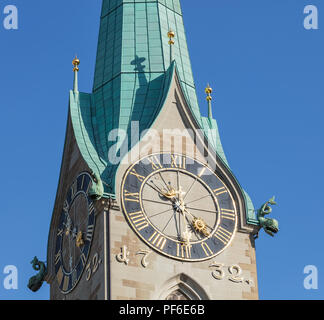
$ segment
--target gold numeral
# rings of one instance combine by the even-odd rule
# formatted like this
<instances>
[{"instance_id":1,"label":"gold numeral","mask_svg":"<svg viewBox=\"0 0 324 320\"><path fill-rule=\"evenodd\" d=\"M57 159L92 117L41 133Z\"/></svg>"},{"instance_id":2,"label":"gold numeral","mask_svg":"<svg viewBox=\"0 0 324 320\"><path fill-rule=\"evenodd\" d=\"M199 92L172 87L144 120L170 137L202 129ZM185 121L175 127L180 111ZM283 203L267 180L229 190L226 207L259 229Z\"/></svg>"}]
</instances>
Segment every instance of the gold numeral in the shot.
<instances>
[{"instance_id":1,"label":"gold numeral","mask_svg":"<svg viewBox=\"0 0 324 320\"><path fill-rule=\"evenodd\" d=\"M157 232L155 231L151 237L149 238L149 242L161 250L163 250L166 244L167 240Z\"/></svg>"},{"instance_id":2,"label":"gold numeral","mask_svg":"<svg viewBox=\"0 0 324 320\"><path fill-rule=\"evenodd\" d=\"M61 251L60 251L55 255L54 260L55 265L56 265L60 262L61 258Z\"/></svg>"},{"instance_id":3,"label":"gold numeral","mask_svg":"<svg viewBox=\"0 0 324 320\"><path fill-rule=\"evenodd\" d=\"M92 201L89 205L88 210L90 215L92 213L94 209L94 205Z\"/></svg>"},{"instance_id":4,"label":"gold numeral","mask_svg":"<svg viewBox=\"0 0 324 320\"><path fill-rule=\"evenodd\" d=\"M171 167L174 168L186 169L186 157L177 155L171 155Z\"/></svg>"},{"instance_id":5,"label":"gold numeral","mask_svg":"<svg viewBox=\"0 0 324 320\"><path fill-rule=\"evenodd\" d=\"M69 286L69 282L70 280L69 276L65 276L64 274L63 286L62 289L63 291L67 291L67 290Z\"/></svg>"},{"instance_id":6,"label":"gold numeral","mask_svg":"<svg viewBox=\"0 0 324 320\"><path fill-rule=\"evenodd\" d=\"M205 167L203 167L200 171L200 173L198 175L199 178L203 176L207 168Z\"/></svg>"},{"instance_id":7,"label":"gold numeral","mask_svg":"<svg viewBox=\"0 0 324 320\"><path fill-rule=\"evenodd\" d=\"M126 190L125 191L125 195L124 193L125 198L125 202L126 201L136 202L139 203L139 193L131 193Z\"/></svg>"},{"instance_id":8,"label":"gold numeral","mask_svg":"<svg viewBox=\"0 0 324 320\"><path fill-rule=\"evenodd\" d=\"M230 220L235 221L236 219L235 211L233 210L225 209L221 209L221 216L222 218Z\"/></svg>"},{"instance_id":9,"label":"gold numeral","mask_svg":"<svg viewBox=\"0 0 324 320\"><path fill-rule=\"evenodd\" d=\"M148 227L149 225L142 211L137 211L139 212L130 213L129 215L136 228L140 231Z\"/></svg>"},{"instance_id":10,"label":"gold numeral","mask_svg":"<svg viewBox=\"0 0 324 320\"><path fill-rule=\"evenodd\" d=\"M94 229L94 225L88 225L87 229L86 240L91 241L92 237L93 237Z\"/></svg>"},{"instance_id":11,"label":"gold numeral","mask_svg":"<svg viewBox=\"0 0 324 320\"><path fill-rule=\"evenodd\" d=\"M56 275L57 277L58 285L60 286L62 282L63 276L63 274L62 267L60 267Z\"/></svg>"},{"instance_id":12,"label":"gold numeral","mask_svg":"<svg viewBox=\"0 0 324 320\"><path fill-rule=\"evenodd\" d=\"M224 187L222 187L220 188L213 190L213 191L217 197L218 196L220 195L228 192L226 188Z\"/></svg>"},{"instance_id":13,"label":"gold numeral","mask_svg":"<svg viewBox=\"0 0 324 320\"><path fill-rule=\"evenodd\" d=\"M62 229L58 229L57 236L61 236L62 235L64 230Z\"/></svg>"},{"instance_id":14,"label":"gold numeral","mask_svg":"<svg viewBox=\"0 0 324 320\"><path fill-rule=\"evenodd\" d=\"M177 256L183 258L190 259L191 257L192 245L182 244L177 243Z\"/></svg>"},{"instance_id":15,"label":"gold numeral","mask_svg":"<svg viewBox=\"0 0 324 320\"><path fill-rule=\"evenodd\" d=\"M230 240L232 235L232 233L231 233L225 229L220 226L214 236L224 244L226 245Z\"/></svg>"},{"instance_id":16,"label":"gold numeral","mask_svg":"<svg viewBox=\"0 0 324 320\"><path fill-rule=\"evenodd\" d=\"M132 169L130 173L132 175L136 176L139 181L142 182L144 181L145 177L141 175L138 174L135 169Z\"/></svg>"},{"instance_id":17,"label":"gold numeral","mask_svg":"<svg viewBox=\"0 0 324 320\"><path fill-rule=\"evenodd\" d=\"M205 242L203 242L202 244L201 242L202 249L203 249L205 254L207 255L205 256L209 256L213 254L213 252Z\"/></svg>"},{"instance_id":18,"label":"gold numeral","mask_svg":"<svg viewBox=\"0 0 324 320\"><path fill-rule=\"evenodd\" d=\"M162 169L163 167L160 162L157 156L152 156L152 158L148 159L152 165L152 169L155 170Z\"/></svg>"}]
</instances>

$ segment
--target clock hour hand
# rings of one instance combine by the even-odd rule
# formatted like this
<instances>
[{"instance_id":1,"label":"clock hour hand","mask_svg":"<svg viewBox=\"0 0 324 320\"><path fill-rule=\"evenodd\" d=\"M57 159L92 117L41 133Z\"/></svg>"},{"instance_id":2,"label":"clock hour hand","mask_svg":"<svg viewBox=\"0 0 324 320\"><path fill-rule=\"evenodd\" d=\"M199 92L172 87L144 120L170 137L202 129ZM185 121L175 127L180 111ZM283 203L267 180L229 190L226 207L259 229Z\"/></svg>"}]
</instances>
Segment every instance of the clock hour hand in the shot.
<instances>
[{"instance_id":1,"label":"clock hour hand","mask_svg":"<svg viewBox=\"0 0 324 320\"><path fill-rule=\"evenodd\" d=\"M65 234L67 236L72 236L72 240L76 239L75 240L75 243L78 248L82 247L84 245L83 234L81 230L78 233L77 228L78 227L73 226L73 222L71 218L68 215L67 220L67 222L62 224L64 225L66 229Z\"/></svg>"},{"instance_id":2,"label":"clock hour hand","mask_svg":"<svg viewBox=\"0 0 324 320\"><path fill-rule=\"evenodd\" d=\"M170 185L167 186L168 191L167 189L166 191L162 185L162 188L161 188L155 184L156 183L152 180L151 179L152 186L151 184L147 184L150 186L156 191L162 195L164 197L170 200L174 200L172 199L175 198L177 193L174 188Z\"/></svg>"},{"instance_id":3,"label":"clock hour hand","mask_svg":"<svg viewBox=\"0 0 324 320\"><path fill-rule=\"evenodd\" d=\"M67 220L65 224L64 222L63 224L65 227L66 228L65 235L68 236L71 234L73 227L73 223L71 218L69 217L71 216L67 216Z\"/></svg>"},{"instance_id":4,"label":"clock hour hand","mask_svg":"<svg viewBox=\"0 0 324 320\"><path fill-rule=\"evenodd\" d=\"M76 237L76 246L79 248L83 246L84 244L83 235L82 231L79 231Z\"/></svg>"},{"instance_id":5,"label":"clock hour hand","mask_svg":"<svg viewBox=\"0 0 324 320\"><path fill-rule=\"evenodd\" d=\"M198 232L202 234L207 237L211 236L210 235L210 233L207 229L207 228L212 229L207 224L202 218L198 218L193 215L185 208L184 211L190 215L193 219L191 223L192 227Z\"/></svg>"}]
</instances>

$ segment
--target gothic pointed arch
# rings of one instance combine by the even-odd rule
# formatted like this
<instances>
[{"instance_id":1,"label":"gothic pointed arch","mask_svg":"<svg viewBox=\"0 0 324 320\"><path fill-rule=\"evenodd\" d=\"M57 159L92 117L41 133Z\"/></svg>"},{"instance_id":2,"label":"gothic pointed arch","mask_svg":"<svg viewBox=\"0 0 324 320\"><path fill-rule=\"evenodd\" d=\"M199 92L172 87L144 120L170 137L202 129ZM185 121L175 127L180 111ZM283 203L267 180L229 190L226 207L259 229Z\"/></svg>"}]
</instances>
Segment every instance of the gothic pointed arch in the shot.
<instances>
[{"instance_id":1,"label":"gothic pointed arch","mask_svg":"<svg viewBox=\"0 0 324 320\"><path fill-rule=\"evenodd\" d=\"M209 300L208 294L206 292L199 284L199 283L187 275L183 273L173 277L167 281L165 283L161 290L159 297L160 300Z\"/></svg>"}]
</instances>

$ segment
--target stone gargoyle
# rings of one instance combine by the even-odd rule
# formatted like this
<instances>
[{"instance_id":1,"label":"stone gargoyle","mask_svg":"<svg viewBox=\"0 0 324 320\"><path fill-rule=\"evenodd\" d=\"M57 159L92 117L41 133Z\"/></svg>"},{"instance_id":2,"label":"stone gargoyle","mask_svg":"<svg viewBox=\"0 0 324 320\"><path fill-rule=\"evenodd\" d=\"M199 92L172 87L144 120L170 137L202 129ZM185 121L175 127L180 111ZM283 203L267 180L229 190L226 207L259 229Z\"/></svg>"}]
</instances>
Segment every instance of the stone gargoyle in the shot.
<instances>
[{"instance_id":1,"label":"stone gargoyle","mask_svg":"<svg viewBox=\"0 0 324 320\"><path fill-rule=\"evenodd\" d=\"M104 191L103 183L100 177L97 173L92 172L92 185L90 189L89 190L89 196L94 200L99 200L103 197Z\"/></svg>"},{"instance_id":2,"label":"stone gargoyle","mask_svg":"<svg viewBox=\"0 0 324 320\"><path fill-rule=\"evenodd\" d=\"M265 232L269 235L273 237L279 230L279 224L277 220L272 218L266 218L265 216L270 214L272 211L272 205L276 205L275 196L268 201L262 205L260 209L257 212L257 217L259 221L260 225L260 227L264 229Z\"/></svg>"},{"instance_id":3,"label":"stone gargoyle","mask_svg":"<svg viewBox=\"0 0 324 320\"><path fill-rule=\"evenodd\" d=\"M38 274L30 278L29 282L28 283L28 287L31 291L36 292L40 289L44 281L47 271L46 265L45 263L38 260L37 257L34 257L34 258L31 262L33 269L40 272Z\"/></svg>"}]
</instances>

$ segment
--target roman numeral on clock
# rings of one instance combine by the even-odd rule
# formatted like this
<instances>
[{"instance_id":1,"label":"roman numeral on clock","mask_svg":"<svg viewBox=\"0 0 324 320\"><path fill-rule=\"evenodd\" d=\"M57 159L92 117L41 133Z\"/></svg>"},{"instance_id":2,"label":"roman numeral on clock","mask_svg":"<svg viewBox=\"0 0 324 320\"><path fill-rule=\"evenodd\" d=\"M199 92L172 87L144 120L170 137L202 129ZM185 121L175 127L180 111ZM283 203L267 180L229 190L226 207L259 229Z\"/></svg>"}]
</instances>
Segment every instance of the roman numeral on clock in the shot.
<instances>
[{"instance_id":1,"label":"roman numeral on clock","mask_svg":"<svg viewBox=\"0 0 324 320\"><path fill-rule=\"evenodd\" d=\"M186 157L177 155L171 155L171 167L174 168L186 169Z\"/></svg>"},{"instance_id":2,"label":"roman numeral on clock","mask_svg":"<svg viewBox=\"0 0 324 320\"><path fill-rule=\"evenodd\" d=\"M234 210L226 209L221 209L221 217L224 219L235 221L236 217L235 212Z\"/></svg>"},{"instance_id":3,"label":"roman numeral on clock","mask_svg":"<svg viewBox=\"0 0 324 320\"><path fill-rule=\"evenodd\" d=\"M155 231L152 235L148 240L148 241L156 247L161 250L163 250L166 244L167 240L157 232Z\"/></svg>"},{"instance_id":4,"label":"roman numeral on clock","mask_svg":"<svg viewBox=\"0 0 324 320\"><path fill-rule=\"evenodd\" d=\"M141 182L143 182L145 178L145 177L137 173L135 169L133 168L130 173L130 174L134 176Z\"/></svg>"},{"instance_id":5,"label":"roman numeral on clock","mask_svg":"<svg viewBox=\"0 0 324 320\"><path fill-rule=\"evenodd\" d=\"M225 245L229 242L232 236L232 233L220 226L217 231L217 232L213 235L219 240Z\"/></svg>"},{"instance_id":6,"label":"roman numeral on clock","mask_svg":"<svg viewBox=\"0 0 324 320\"><path fill-rule=\"evenodd\" d=\"M151 164L152 164L152 168L154 171L160 169L164 168L163 167L160 162L157 156L152 156L152 157L148 159Z\"/></svg>"},{"instance_id":7,"label":"roman numeral on clock","mask_svg":"<svg viewBox=\"0 0 324 320\"><path fill-rule=\"evenodd\" d=\"M187 244L183 244L177 243L177 257L189 259L191 258L192 245Z\"/></svg>"},{"instance_id":8,"label":"roman numeral on clock","mask_svg":"<svg viewBox=\"0 0 324 320\"><path fill-rule=\"evenodd\" d=\"M129 213L129 215L133 223L137 229L139 231L140 231L148 227L149 225L142 211L137 211L139 212Z\"/></svg>"},{"instance_id":9,"label":"roman numeral on clock","mask_svg":"<svg viewBox=\"0 0 324 320\"><path fill-rule=\"evenodd\" d=\"M62 289L63 291L67 291L69 287L70 277L65 275L63 277L63 284Z\"/></svg>"},{"instance_id":10,"label":"roman numeral on clock","mask_svg":"<svg viewBox=\"0 0 324 320\"><path fill-rule=\"evenodd\" d=\"M131 193L126 190L124 191L125 201L135 202L139 203L139 193Z\"/></svg>"},{"instance_id":11,"label":"roman numeral on clock","mask_svg":"<svg viewBox=\"0 0 324 320\"><path fill-rule=\"evenodd\" d=\"M201 242L201 246L206 256L210 256L214 253L213 252L210 248L207 243L203 242L202 244Z\"/></svg>"},{"instance_id":12,"label":"roman numeral on clock","mask_svg":"<svg viewBox=\"0 0 324 320\"><path fill-rule=\"evenodd\" d=\"M198 177L201 178L204 174L207 169L206 167L202 167L200 171L199 172Z\"/></svg>"},{"instance_id":13,"label":"roman numeral on clock","mask_svg":"<svg viewBox=\"0 0 324 320\"><path fill-rule=\"evenodd\" d=\"M54 260L55 265L56 265L60 262L61 258L61 251L60 251L55 255Z\"/></svg>"},{"instance_id":14,"label":"roman numeral on clock","mask_svg":"<svg viewBox=\"0 0 324 320\"><path fill-rule=\"evenodd\" d=\"M88 225L87 230L86 239L87 241L91 241L92 237L93 237L94 229L94 225Z\"/></svg>"},{"instance_id":15,"label":"roman numeral on clock","mask_svg":"<svg viewBox=\"0 0 324 320\"><path fill-rule=\"evenodd\" d=\"M219 196L220 195L228 192L226 188L225 187L221 187L212 191L214 192L216 196Z\"/></svg>"},{"instance_id":16,"label":"roman numeral on clock","mask_svg":"<svg viewBox=\"0 0 324 320\"><path fill-rule=\"evenodd\" d=\"M94 209L94 205L93 202L91 202L88 207L88 211L90 215L92 213Z\"/></svg>"},{"instance_id":17,"label":"roman numeral on clock","mask_svg":"<svg viewBox=\"0 0 324 320\"><path fill-rule=\"evenodd\" d=\"M60 287L62 282L63 276L63 272L62 267L61 265L56 275L57 277L58 284Z\"/></svg>"}]
</instances>

